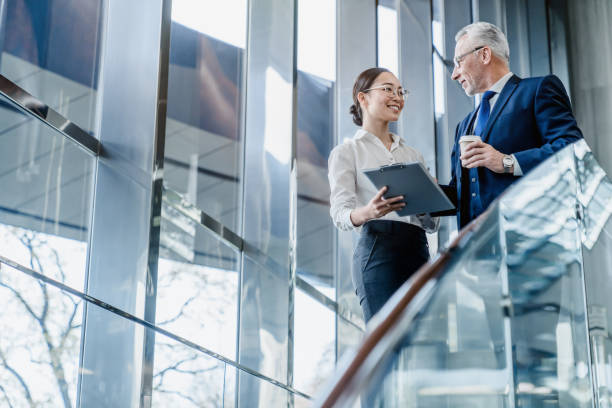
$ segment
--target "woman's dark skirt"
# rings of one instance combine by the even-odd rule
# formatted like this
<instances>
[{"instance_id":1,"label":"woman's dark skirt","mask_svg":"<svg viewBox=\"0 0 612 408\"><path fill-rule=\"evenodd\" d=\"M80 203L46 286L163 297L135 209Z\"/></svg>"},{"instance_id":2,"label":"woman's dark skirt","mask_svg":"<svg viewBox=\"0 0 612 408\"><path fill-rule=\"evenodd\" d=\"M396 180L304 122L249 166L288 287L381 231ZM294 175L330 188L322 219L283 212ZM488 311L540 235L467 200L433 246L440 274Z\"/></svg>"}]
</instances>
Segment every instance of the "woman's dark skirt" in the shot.
<instances>
[{"instance_id":1,"label":"woman's dark skirt","mask_svg":"<svg viewBox=\"0 0 612 408\"><path fill-rule=\"evenodd\" d=\"M398 221L380 220L373 220L364 224L355 251L353 261L353 283L362 308L366 322L377 313L398 288L406 281L425 263L429 260L429 250L425 233L423 229L414 225Z\"/></svg>"}]
</instances>

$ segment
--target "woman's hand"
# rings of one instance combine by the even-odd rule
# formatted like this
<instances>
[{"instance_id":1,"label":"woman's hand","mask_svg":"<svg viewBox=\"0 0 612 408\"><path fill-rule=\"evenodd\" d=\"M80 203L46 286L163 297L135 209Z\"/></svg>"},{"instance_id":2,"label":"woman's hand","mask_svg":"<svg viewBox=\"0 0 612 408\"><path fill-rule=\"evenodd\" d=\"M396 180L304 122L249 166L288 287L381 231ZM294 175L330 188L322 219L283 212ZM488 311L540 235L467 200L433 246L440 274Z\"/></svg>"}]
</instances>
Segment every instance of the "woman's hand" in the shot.
<instances>
[{"instance_id":1,"label":"woman's hand","mask_svg":"<svg viewBox=\"0 0 612 408\"><path fill-rule=\"evenodd\" d=\"M350 217L353 225L358 226L362 225L366 222L373 219L379 218L393 211L395 211L404 207L405 203L400 201L405 197L401 196L397 196L386 199L383 196L387 190L386 186L379 190L375 196L365 206L357 208L351 212Z\"/></svg>"}]
</instances>

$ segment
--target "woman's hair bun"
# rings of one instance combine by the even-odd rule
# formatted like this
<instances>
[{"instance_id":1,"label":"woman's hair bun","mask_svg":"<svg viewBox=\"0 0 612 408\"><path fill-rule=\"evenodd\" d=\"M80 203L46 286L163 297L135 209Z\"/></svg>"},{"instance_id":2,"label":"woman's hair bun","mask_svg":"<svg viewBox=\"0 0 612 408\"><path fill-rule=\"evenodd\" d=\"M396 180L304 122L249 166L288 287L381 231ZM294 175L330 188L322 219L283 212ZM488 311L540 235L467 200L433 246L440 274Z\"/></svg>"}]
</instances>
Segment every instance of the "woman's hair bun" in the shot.
<instances>
[{"instance_id":1,"label":"woman's hair bun","mask_svg":"<svg viewBox=\"0 0 612 408\"><path fill-rule=\"evenodd\" d=\"M353 118L352 118L354 123L359 126L362 126L362 122L361 111L359 107L358 108L355 104L351 104L349 111L351 115L352 113Z\"/></svg>"}]
</instances>

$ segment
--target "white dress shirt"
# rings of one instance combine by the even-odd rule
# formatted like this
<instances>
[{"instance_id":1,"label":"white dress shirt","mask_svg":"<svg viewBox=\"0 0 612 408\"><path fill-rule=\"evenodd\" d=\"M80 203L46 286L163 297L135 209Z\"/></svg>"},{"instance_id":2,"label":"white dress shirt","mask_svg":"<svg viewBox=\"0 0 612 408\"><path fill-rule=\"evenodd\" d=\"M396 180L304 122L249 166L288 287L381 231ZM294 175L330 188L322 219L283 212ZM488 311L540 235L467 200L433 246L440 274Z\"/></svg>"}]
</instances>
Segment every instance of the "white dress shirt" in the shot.
<instances>
[{"instance_id":1,"label":"white dress shirt","mask_svg":"<svg viewBox=\"0 0 612 408\"><path fill-rule=\"evenodd\" d=\"M489 99L490 108L490 112L492 112L495 104L499 97L499 95L509 80L514 74L511 71L501 78L493 85L488 90L496 93ZM514 159L514 170L513 172L514 176L522 176L523 174L519 164L514 154L509 155ZM478 118L480 114L480 109L479 109L476 117L474 123L478 123Z\"/></svg>"},{"instance_id":2,"label":"white dress shirt","mask_svg":"<svg viewBox=\"0 0 612 408\"><path fill-rule=\"evenodd\" d=\"M328 175L331 191L330 202L331 206L330 213L335 226L342 230L350 230L356 228L350 218L351 210L364 206L375 196L378 191L371 181L360 170L373 168L397 163L418 161L424 164L423 156L416 150L406 145L399 136L392 134L393 142L390 149L387 149L379 138L363 129L359 129L354 137L335 147L330 154ZM428 215L420 216L407 216L401 217L394 211L377 219L399 221L413 224L422 228L429 232L433 232L437 230L440 221L437 217L433 218Z\"/></svg>"}]
</instances>

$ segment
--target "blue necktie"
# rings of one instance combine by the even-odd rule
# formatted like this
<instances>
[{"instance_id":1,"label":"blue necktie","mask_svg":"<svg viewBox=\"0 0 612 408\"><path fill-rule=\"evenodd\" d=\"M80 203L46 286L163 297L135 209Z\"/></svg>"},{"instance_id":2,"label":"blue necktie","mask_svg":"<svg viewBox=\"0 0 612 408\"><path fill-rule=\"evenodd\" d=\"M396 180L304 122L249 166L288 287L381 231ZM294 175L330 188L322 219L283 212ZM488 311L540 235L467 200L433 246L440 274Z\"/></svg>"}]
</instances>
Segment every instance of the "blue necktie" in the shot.
<instances>
[{"instance_id":1,"label":"blue necktie","mask_svg":"<svg viewBox=\"0 0 612 408\"><path fill-rule=\"evenodd\" d=\"M488 119L490 115L490 104L489 100L497 93L493 91L486 91L483 95L480 106L480 110L475 128L474 129L474 134L480 136L484 130L486 126Z\"/></svg>"}]
</instances>

